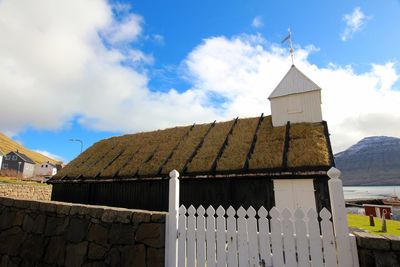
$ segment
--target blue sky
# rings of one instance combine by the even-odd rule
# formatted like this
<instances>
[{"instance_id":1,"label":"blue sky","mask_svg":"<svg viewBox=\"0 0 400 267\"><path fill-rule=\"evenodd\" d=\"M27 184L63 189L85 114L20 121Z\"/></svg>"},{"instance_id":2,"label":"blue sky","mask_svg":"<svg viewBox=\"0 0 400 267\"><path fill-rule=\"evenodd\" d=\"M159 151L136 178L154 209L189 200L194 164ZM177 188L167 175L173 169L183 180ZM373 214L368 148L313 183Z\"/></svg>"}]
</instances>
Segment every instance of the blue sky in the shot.
<instances>
[{"instance_id":1,"label":"blue sky","mask_svg":"<svg viewBox=\"0 0 400 267\"><path fill-rule=\"evenodd\" d=\"M38 1L35 6L19 1L2 0L0 4L0 32L7 41L0 44L0 104L0 130L30 149L44 151L70 161L80 153L80 143L67 141L71 138L83 139L85 148L102 139L117 135L192 123L229 119L238 116L257 116L262 112L269 114L269 105L266 98L290 66L287 46L279 43L287 34L288 27L292 29L295 48L295 64L323 88L323 112L332 132L334 149L337 153L365 136L374 135L400 136L400 130L395 127L400 118L399 68L400 20L400 1L332 1L92 1Z\"/></svg>"}]
</instances>

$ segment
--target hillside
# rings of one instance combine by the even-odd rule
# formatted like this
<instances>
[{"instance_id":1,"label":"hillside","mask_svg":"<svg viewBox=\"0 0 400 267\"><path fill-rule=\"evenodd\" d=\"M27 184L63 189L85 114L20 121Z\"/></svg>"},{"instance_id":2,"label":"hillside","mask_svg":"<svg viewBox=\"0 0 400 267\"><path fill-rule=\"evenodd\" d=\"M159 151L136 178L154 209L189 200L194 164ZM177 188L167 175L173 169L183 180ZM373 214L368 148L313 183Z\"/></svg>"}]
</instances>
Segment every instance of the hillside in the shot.
<instances>
[{"instance_id":1,"label":"hillside","mask_svg":"<svg viewBox=\"0 0 400 267\"><path fill-rule=\"evenodd\" d=\"M41 154L28 149L19 144L8 137L1 133L0 134L0 150L4 152L6 154L10 152L11 151L15 151L17 150L31 158L34 162L39 163L48 161L55 164L59 162L58 161L48 157Z\"/></svg>"},{"instance_id":2,"label":"hillside","mask_svg":"<svg viewBox=\"0 0 400 267\"><path fill-rule=\"evenodd\" d=\"M344 185L400 185L400 138L381 136L375 136L373 137L368 137L363 139L348 149L335 155L335 161L336 165L342 172L342 177Z\"/></svg>"}]
</instances>

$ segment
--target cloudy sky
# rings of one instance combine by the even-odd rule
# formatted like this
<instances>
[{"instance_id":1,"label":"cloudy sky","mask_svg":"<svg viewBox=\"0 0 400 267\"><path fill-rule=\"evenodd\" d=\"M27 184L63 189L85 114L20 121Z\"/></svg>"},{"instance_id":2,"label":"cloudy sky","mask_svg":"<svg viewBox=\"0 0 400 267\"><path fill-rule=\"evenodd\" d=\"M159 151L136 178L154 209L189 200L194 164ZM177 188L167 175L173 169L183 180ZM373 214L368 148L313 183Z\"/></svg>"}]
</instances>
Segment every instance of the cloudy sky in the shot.
<instances>
[{"instance_id":1,"label":"cloudy sky","mask_svg":"<svg viewBox=\"0 0 400 267\"><path fill-rule=\"evenodd\" d=\"M366 136L377 135L400 136L400 84L399 80L400 2L387 0L384 5L374 1L337 1L322 4L318 1L274 2L260 0L244 1L172 1L38 0L34 1L0 0L0 131L29 148L60 157L65 161L73 159L80 151L79 143L67 141L71 138L82 139L85 149L94 142L111 136L174 126L251 116L271 113L267 97L288 70L291 64L287 46L280 43L291 27L295 49L295 63L300 70L322 87L323 115L330 128L334 152L339 152Z\"/></svg>"}]
</instances>

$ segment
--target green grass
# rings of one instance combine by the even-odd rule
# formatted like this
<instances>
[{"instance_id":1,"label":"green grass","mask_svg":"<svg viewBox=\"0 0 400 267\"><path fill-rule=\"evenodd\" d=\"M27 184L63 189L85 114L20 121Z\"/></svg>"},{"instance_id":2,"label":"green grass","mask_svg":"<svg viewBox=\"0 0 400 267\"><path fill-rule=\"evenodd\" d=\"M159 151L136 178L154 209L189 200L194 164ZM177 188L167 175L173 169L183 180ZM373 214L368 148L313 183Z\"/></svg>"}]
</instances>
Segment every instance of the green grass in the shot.
<instances>
[{"instance_id":1,"label":"green grass","mask_svg":"<svg viewBox=\"0 0 400 267\"><path fill-rule=\"evenodd\" d=\"M400 236L400 221L390 220L386 220L387 230L387 232L385 233L380 232L381 228L382 219L378 218L374 218L375 226L370 226L369 223L369 217L364 215L352 214L348 214L348 223L349 227L354 228L358 228L363 230L367 232L379 234L389 234L396 235Z\"/></svg>"},{"instance_id":2,"label":"green grass","mask_svg":"<svg viewBox=\"0 0 400 267\"><path fill-rule=\"evenodd\" d=\"M17 184L27 185L44 186L49 186L45 183L42 183L34 181L29 181L15 178L11 177L0 177L0 183Z\"/></svg>"}]
</instances>

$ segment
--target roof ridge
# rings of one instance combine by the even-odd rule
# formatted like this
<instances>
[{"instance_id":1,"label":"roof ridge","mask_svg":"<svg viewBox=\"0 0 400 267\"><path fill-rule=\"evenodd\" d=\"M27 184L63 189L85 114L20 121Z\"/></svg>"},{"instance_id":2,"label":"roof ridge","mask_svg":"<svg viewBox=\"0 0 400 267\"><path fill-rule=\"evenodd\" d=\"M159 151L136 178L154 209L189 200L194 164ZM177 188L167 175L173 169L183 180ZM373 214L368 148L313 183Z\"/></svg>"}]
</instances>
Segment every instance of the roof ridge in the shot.
<instances>
[{"instance_id":1,"label":"roof ridge","mask_svg":"<svg viewBox=\"0 0 400 267\"><path fill-rule=\"evenodd\" d=\"M25 161L32 164L36 164L35 163L31 158L26 155L22 153L17 150L18 151L11 151L14 152L16 154Z\"/></svg>"}]
</instances>

